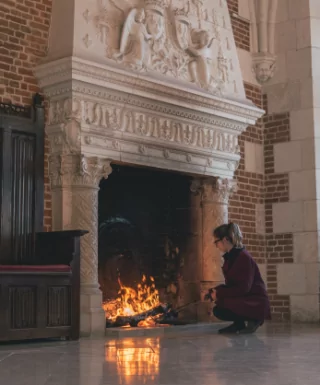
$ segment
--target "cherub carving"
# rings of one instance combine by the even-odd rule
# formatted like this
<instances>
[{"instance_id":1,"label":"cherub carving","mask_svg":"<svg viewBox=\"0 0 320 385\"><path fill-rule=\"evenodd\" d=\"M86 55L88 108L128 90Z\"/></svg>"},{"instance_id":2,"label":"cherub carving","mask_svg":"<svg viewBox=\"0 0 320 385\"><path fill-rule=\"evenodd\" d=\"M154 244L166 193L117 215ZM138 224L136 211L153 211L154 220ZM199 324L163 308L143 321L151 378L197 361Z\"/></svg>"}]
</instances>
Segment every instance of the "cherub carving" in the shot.
<instances>
[{"instance_id":1,"label":"cherub carving","mask_svg":"<svg viewBox=\"0 0 320 385\"><path fill-rule=\"evenodd\" d=\"M146 67L146 63L149 55L148 48L146 42L153 37L147 31L145 24L145 13L144 9L133 8L129 13L125 21L122 32L119 51L113 55L116 60L120 61L134 69L140 70Z\"/></svg>"},{"instance_id":2,"label":"cherub carving","mask_svg":"<svg viewBox=\"0 0 320 385\"><path fill-rule=\"evenodd\" d=\"M214 37L210 37L209 32L205 30L192 30L189 36L189 42L187 50L191 55L192 57L189 64L190 72L192 80L201 87L207 89L210 87L212 81L211 70L212 64L211 51L210 49L214 40Z\"/></svg>"}]
</instances>

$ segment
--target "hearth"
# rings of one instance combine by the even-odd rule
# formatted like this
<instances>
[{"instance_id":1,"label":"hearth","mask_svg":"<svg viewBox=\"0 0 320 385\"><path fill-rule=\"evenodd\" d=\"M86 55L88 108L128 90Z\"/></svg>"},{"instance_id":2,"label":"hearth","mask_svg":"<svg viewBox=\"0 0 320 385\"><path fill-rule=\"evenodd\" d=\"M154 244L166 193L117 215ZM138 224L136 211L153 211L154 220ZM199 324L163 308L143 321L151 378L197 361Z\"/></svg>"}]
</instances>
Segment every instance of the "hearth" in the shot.
<instances>
[{"instance_id":1,"label":"hearth","mask_svg":"<svg viewBox=\"0 0 320 385\"><path fill-rule=\"evenodd\" d=\"M100 184L99 201L99 282L103 295L103 307L105 311L108 326L152 326L157 323L163 323L166 318L170 323L179 317L175 310L184 305L183 276L189 230L184 224L190 220L186 217L190 203L190 189L191 177L175 173L160 171L153 169L114 165L109 178Z\"/></svg>"}]
</instances>

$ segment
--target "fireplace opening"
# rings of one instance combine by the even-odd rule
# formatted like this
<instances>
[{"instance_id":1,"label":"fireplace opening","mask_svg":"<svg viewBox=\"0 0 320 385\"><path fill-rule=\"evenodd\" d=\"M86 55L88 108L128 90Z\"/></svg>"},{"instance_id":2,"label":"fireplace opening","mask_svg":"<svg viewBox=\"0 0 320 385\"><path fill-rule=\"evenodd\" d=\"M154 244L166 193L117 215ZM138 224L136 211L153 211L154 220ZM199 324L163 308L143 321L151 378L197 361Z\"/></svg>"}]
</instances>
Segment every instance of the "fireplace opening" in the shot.
<instances>
[{"instance_id":1,"label":"fireplace opening","mask_svg":"<svg viewBox=\"0 0 320 385\"><path fill-rule=\"evenodd\" d=\"M113 171L107 180L101 181L99 195L99 264L98 269L100 289L102 290L107 326L154 326L158 324L184 324L186 320L179 311L191 297L186 292L184 270L196 256L189 252L189 238L192 232L188 226L191 220L190 212L190 177L176 173L113 164ZM194 267L192 281L196 279Z\"/></svg>"}]
</instances>

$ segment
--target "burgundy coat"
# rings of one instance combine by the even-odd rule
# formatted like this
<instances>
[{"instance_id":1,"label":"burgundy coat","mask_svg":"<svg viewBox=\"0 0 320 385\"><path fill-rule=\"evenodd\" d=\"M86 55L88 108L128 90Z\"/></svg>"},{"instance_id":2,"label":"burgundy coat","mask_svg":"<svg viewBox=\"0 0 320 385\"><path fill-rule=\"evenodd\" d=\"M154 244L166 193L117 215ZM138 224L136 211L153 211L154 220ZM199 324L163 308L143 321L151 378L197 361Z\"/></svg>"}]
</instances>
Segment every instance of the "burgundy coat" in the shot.
<instances>
[{"instance_id":1,"label":"burgundy coat","mask_svg":"<svg viewBox=\"0 0 320 385\"><path fill-rule=\"evenodd\" d=\"M258 267L252 256L244 249L234 248L229 252L224 255L224 263L222 268L225 279L225 284L216 287L216 297L217 295L216 306L230 310L239 316L248 317L248 319L260 320L271 319L270 306L266 288Z\"/></svg>"}]
</instances>

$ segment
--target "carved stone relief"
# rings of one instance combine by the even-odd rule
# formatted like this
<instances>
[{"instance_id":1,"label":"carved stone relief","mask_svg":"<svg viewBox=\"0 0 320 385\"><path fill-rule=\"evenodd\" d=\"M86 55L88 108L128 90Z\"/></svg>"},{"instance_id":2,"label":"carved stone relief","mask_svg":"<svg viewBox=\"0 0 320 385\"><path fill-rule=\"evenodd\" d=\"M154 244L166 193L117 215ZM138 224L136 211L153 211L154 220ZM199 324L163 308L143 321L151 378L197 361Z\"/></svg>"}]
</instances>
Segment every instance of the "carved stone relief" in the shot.
<instances>
[{"instance_id":1,"label":"carved stone relief","mask_svg":"<svg viewBox=\"0 0 320 385\"><path fill-rule=\"evenodd\" d=\"M83 16L88 23L93 23L96 29L98 38L105 47L106 57L134 70L148 72L156 72L183 80L193 82L199 87L215 94L221 94L229 80L229 60L221 54L229 48L229 42L220 37L220 29L225 23L225 17L218 18L214 5L204 0L171 1L159 0L97 0L96 10L86 10ZM84 39L85 45L89 44L91 37L87 35Z\"/></svg>"}]
</instances>

